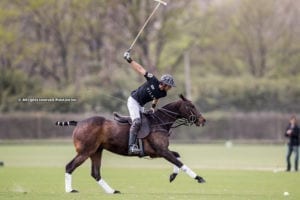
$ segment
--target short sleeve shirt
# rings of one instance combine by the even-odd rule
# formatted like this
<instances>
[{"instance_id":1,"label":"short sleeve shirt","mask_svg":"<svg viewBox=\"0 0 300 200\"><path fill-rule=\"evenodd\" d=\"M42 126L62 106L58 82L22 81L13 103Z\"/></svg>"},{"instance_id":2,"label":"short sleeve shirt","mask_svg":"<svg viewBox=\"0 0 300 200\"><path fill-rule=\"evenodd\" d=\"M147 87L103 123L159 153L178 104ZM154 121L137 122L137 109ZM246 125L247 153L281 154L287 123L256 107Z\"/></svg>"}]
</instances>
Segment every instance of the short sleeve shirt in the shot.
<instances>
[{"instance_id":1,"label":"short sleeve shirt","mask_svg":"<svg viewBox=\"0 0 300 200\"><path fill-rule=\"evenodd\" d=\"M132 90L131 96L142 106L143 106L147 103L155 99L158 99L166 96L167 94L167 92L163 90L160 90L159 87L160 82L159 81L153 74L146 72L147 73L143 76L145 77L147 81L137 89L133 91Z\"/></svg>"}]
</instances>

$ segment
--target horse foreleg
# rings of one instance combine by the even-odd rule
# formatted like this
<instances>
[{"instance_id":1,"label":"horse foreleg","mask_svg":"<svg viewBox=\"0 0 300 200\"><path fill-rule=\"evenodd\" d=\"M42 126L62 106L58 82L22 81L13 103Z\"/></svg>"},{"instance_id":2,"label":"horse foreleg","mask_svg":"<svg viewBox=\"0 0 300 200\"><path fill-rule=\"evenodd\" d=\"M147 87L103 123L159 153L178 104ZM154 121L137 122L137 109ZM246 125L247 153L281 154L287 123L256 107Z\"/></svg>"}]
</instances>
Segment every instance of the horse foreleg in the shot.
<instances>
[{"instance_id":1,"label":"horse foreleg","mask_svg":"<svg viewBox=\"0 0 300 200\"><path fill-rule=\"evenodd\" d=\"M85 161L88 157L89 156L81 155L77 154L66 166L65 171L65 191L69 193L71 193L78 192L78 191L73 189L72 186L72 172Z\"/></svg>"},{"instance_id":2,"label":"horse foreleg","mask_svg":"<svg viewBox=\"0 0 300 200\"><path fill-rule=\"evenodd\" d=\"M169 180L171 182L175 179L178 174L180 170L180 168L178 168L175 164L173 168L173 173L170 175ZM175 152L176 151L171 151L172 153L176 158L177 159L178 159L179 161L180 157L179 153Z\"/></svg>"},{"instance_id":3,"label":"horse foreleg","mask_svg":"<svg viewBox=\"0 0 300 200\"><path fill-rule=\"evenodd\" d=\"M162 156L167 160L172 163L187 174L192 178L197 180L199 184L200 183L204 183L206 181L200 176L199 176L187 166L185 165L179 160L176 157L171 151L167 150L163 152L162 151Z\"/></svg>"},{"instance_id":4,"label":"horse foreleg","mask_svg":"<svg viewBox=\"0 0 300 200\"><path fill-rule=\"evenodd\" d=\"M99 150L90 156L91 162L92 162L91 171L91 175L103 189L105 192L110 194L121 193L118 191L113 189L105 182L103 178L101 178L100 170L101 164L102 153L102 149L100 150Z\"/></svg>"}]
</instances>

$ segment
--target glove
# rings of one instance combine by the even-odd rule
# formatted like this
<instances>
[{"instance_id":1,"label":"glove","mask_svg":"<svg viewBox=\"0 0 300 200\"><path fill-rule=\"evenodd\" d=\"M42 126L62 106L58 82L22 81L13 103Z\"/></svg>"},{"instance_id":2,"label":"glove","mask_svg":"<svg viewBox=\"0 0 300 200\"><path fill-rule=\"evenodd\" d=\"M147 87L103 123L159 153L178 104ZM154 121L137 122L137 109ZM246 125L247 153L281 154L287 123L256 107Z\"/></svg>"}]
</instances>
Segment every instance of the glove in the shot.
<instances>
[{"instance_id":1,"label":"glove","mask_svg":"<svg viewBox=\"0 0 300 200\"><path fill-rule=\"evenodd\" d=\"M130 54L130 52L128 51L126 51L123 56L125 60L129 63L133 62L132 61Z\"/></svg>"}]
</instances>

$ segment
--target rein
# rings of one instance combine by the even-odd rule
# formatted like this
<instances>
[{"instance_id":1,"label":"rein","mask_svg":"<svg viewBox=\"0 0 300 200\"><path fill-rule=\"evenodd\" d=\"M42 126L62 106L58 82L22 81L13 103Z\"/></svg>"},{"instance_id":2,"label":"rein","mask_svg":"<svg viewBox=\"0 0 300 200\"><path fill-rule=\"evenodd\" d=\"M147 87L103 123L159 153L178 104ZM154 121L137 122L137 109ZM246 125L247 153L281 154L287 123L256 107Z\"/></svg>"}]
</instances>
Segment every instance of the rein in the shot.
<instances>
[{"instance_id":1,"label":"rein","mask_svg":"<svg viewBox=\"0 0 300 200\"><path fill-rule=\"evenodd\" d=\"M169 127L172 128L176 128L183 125L188 126L189 126L193 125L196 121L197 119L195 115L191 112L191 114L188 119L183 118L177 119L178 116L180 116L180 114L176 112L174 112L164 108L161 108L156 111L159 111L170 118L174 119L174 121L164 122L159 116L155 115L155 113L152 115L156 118L162 123L154 125L155 126L169 125L174 123L174 122L178 123L177 125Z\"/></svg>"}]
</instances>

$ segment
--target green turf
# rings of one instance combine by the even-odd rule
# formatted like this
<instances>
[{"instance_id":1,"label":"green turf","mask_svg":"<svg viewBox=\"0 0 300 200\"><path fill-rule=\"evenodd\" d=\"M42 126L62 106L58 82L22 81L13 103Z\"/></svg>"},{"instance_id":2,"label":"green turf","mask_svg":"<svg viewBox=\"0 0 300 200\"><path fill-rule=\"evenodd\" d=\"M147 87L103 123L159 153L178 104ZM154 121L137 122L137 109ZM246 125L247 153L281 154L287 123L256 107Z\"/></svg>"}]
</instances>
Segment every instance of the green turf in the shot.
<instances>
[{"instance_id":1,"label":"green turf","mask_svg":"<svg viewBox=\"0 0 300 200\"><path fill-rule=\"evenodd\" d=\"M293 172L287 173L279 170L283 170L285 165L284 156L286 150L284 146L240 145L235 145L231 148L227 148L223 145L173 145L171 148L181 153L183 162L206 179L207 183L199 184L185 174L181 172L173 183L168 182L171 166L163 159L152 160L133 158L127 158L104 152L102 176L114 189L120 190L123 194L115 195L107 195L90 176L90 162L88 161L73 173L73 188L80 190L79 194L65 194L64 189L64 166L74 155L72 144L52 144L4 145L0 145L0 160L4 161L5 166L0 168L0 199L120 199L124 200L137 199L153 200L158 199L185 199L189 200L198 199L293 199L300 199L300 173ZM289 192L289 196L282 195L285 191Z\"/></svg>"}]
</instances>

